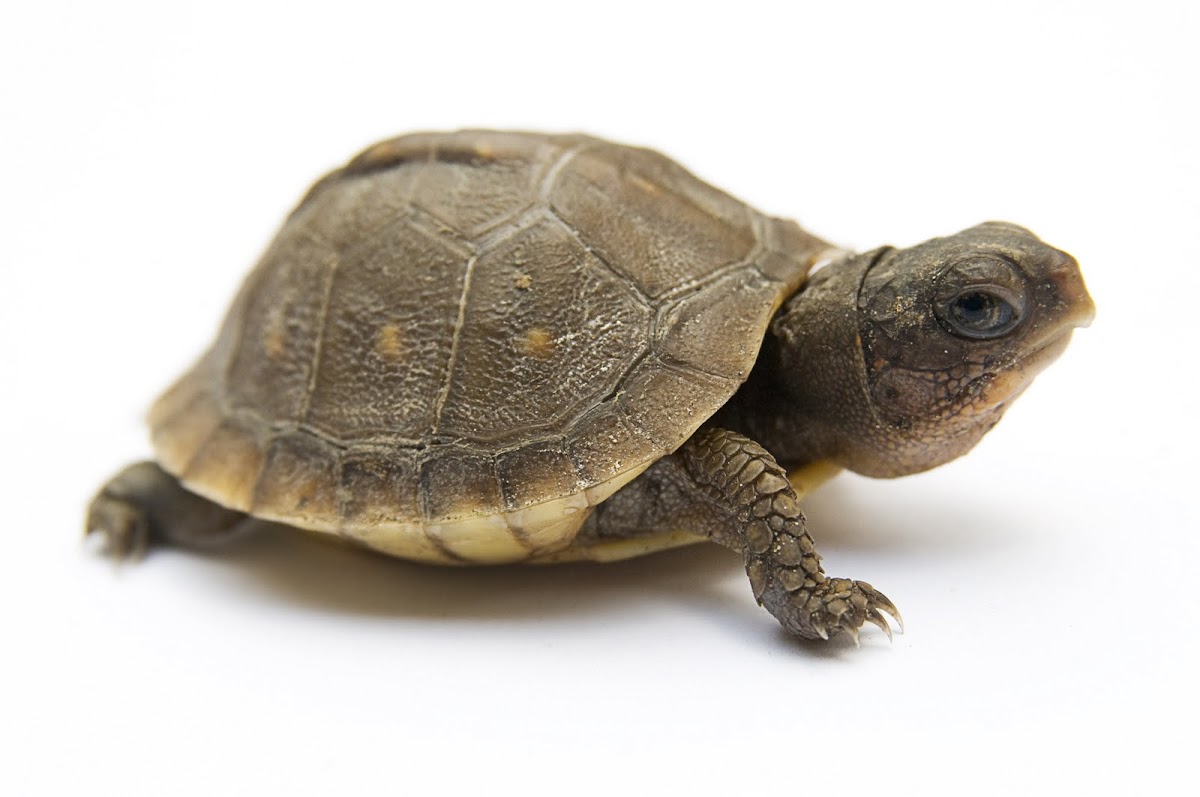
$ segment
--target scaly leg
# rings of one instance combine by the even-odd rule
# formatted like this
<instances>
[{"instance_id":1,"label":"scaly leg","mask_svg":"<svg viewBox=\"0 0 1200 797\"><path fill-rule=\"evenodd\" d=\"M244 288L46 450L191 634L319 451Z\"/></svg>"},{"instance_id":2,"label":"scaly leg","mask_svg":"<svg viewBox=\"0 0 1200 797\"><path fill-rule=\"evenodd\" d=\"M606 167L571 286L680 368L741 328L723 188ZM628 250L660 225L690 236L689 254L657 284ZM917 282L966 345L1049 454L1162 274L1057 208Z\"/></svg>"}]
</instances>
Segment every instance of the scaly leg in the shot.
<instances>
[{"instance_id":1,"label":"scaly leg","mask_svg":"<svg viewBox=\"0 0 1200 797\"><path fill-rule=\"evenodd\" d=\"M109 481L90 503L84 534L103 533L108 553L119 559L140 557L153 544L164 542L200 547L219 543L235 535L239 525L247 516L243 513L228 509L188 491L176 479L153 462L140 462L127 467Z\"/></svg>"},{"instance_id":2,"label":"scaly leg","mask_svg":"<svg viewBox=\"0 0 1200 797\"><path fill-rule=\"evenodd\" d=\"M840 632L858 641L858 629L867 621L892 634L884 613L891 614L902 625L899 613L888 598L865 582L826 577L786 473L770 453L746 436L722 428L701 429L675 453L664 458L597 508L582 532L597 537L611 537L673 529L699 533L742 554L755 598L791 633L809 639L827 639Z\"/></svg>"}]
</instances>

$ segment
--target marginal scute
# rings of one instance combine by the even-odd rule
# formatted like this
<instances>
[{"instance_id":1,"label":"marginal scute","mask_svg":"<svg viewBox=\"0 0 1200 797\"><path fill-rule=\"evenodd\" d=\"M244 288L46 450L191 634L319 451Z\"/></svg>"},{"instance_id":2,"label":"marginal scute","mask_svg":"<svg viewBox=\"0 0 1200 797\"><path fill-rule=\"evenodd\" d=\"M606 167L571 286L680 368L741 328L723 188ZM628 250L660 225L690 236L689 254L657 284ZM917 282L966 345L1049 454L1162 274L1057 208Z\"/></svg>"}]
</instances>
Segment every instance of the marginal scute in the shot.
<instances>
[{"instance_id":1,"label":"marginal scute","mask_svg":"<svg viewBox=\"0 0 1200 797\"><path fill-rule=\"evenodd\" d=\"M151 436L159 463L170 472L180 474L224 419L214 396L207 390L200 390L187 397L187 401L175 394L169 394L152 409L150 419ZM186 377L180 384L187 384Z\"/></svg>"},{"instance_id":2,"label":"marginal scute","mask_svg":"<svg viewBox=\"0 0 1200 797\"><path fill-rule=\"evenodd\" d=\"M780 290L780 299L787 297L801 286L809 270L821 256L837 251L829 248L828 243L803 230L795 221L770 218L764 220L764 236L767 249L757 261L758 270L766 276L783 284Z\"/></svg>"},{"instance_id":3,"label":"marginal scute","mask_svg":"<svg viewBox=\"0 0 1200 797\"><path fill-rule=\"evenodd\" d=\"M683 442L726 401L738 384L695 372L670 369L652 360L642 361L638 370L627 379L618 401L628 420L651 439L668 450L672 450Z\"/></svg>"},{"instance_id":4,"label":"marginal scute","mask_svg":"<svg viewBox=\"0 0 1200 797\"><path fill-rule=\"evenodd\" d=\"M270 444L253 496L251 511L261 516L285 521L307 528L328 529L337 525L338 450L308 433L296 431L277 436Z\"/></svg>"},{"instance_id":5,"label":"marginal scute","mask_svg":"<svg viewBox=\"0 0 1200 797\"><path fill-rule=\"evenodd\" d=\"M494 456L464 448L441 451L421 464L419 476L420 492L423 519L430 524L442 524L467 519L477 520L487 516L498 516L504 509L504 501L495 472Z\"/></svg>"},{"instance_id":6,"label":"marginal scute","mask_svg":"<svg viewBox=\"0 0 1200 797\"><path fill-rule=\"evenodd\" d=\"M207 438L180 474L183 484L198 494L240 511L249 511L258 477L265 459L265 434L260 425L244 418L226 417Z\"/></svg>"},{"instance_id":7,"label":"marginal scute","mask_svg":"<svg viewBox=\"0 0 1200 797\"><path fill-rule=\"evenodd\" d=\"M572 435L567 440L567 447L578 470L581 482L590 486L606 483L640 465L644 465L666 452L655 448L655 444L643 433L625 419L624 414L614 402L606 402L594 408L575 424Z\"/></svg>"},{"instance_id":8,"label":"marginal scute","mask_svg":"<svg viewBox=\"0 0 1200 797\"><path fill-rule=\"evenodd\" d=\"M561 440L532 443L496 456L496 471L504 497L505 506L509 511L527 508L545 502L547 496L559 498L579 492L579 480L573 461L564 449Z\"/></svg>"},{"instance_id":9,"label":"marginal scute","mask_svg":"<svg viewBox=\"0 0 1200 797\"><path fill-rule=\"evenodd\" d=\"M420 522L421 514L418 498L417 462L413 453L403 449L375 447L358 447L347 451L342 457L337 488L337 509L341 525L352 528L373 528L383 526L411 526Z\"/></svg>"},{"instance_id":10,"label":"marginal scute","mask_svg":"<svg viewBox=\"0 0 1200 797\"><path fill-rule=\"evenodd\" d=\"M150 429L154 432L180 414L188 415L193 412L191 407L203 394L213 406L216 413L215 400L210 393L214 388L210 354L206 354L190 369L170 386L153 404L147 414L146 420Z\"/></svg>"},{"instance_id":11,"label":"marginal scute","mask_svg":"<svg viewBox=\"0 0 1200 797\"><path fill-rule=\"evenodd\" d=\"M764 279L751 267L732 272L661 308L656 323L656 349L664 359L731 379L744 380L753 364L761 341L761 331L769 323L779 297L778 285Z\"/></svg>"},{"instance_id":12,"label":"marginal scute","mask_svg":"<svg viewBox=\"0 0 1200 797\"><path fill-rule=\"evenodd\" d=\"M617 475L610 479L587 488L584 493L586 497L588 505L594 507L601 503L638 476L647 469L652 462L648 460L640 465Z\"/></svg>"}]
</instances>

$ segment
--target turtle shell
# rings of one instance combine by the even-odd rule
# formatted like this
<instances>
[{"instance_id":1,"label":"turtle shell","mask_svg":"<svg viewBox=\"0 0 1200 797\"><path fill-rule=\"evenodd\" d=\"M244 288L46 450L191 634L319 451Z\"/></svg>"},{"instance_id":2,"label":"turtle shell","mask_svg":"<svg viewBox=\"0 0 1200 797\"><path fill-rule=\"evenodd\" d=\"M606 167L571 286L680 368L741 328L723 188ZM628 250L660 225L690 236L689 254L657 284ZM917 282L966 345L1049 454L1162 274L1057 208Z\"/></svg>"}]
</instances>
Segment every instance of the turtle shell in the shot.
<instances>
[{"instance_id":1,"label":"turtle shell","mask_svg":"<svg viewBox=\"0 0 1200 797\"><path fill-rule=\"evenodd\" d=\"M150 423L158 460L191 490L231 508L303 528L340 534L400 557L437 562L506 562L539 557L567 547L590 509L684 441L735 392L750 371L772 314L799 285L826 245L790 222L767 218L654 152L581 136L465 131L404 136L374 145L315 185L287 221L242 287L212 348L151 408Z\"/></svg>"}]
</instances>

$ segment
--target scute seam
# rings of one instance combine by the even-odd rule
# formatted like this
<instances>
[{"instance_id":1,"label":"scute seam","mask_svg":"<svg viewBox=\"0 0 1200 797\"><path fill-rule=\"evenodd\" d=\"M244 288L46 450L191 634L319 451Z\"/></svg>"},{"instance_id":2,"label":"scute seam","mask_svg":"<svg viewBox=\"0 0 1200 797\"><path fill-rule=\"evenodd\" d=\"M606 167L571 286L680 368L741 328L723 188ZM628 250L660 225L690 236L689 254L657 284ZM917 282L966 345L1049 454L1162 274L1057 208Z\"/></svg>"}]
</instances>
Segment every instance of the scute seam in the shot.
<instances>
[{"instance_id":1,"label":"scute seam","mask_svg":"<svg viewBox=\"0 0 1200 797\"><path fill-rule=\"evenodd\" d=\"M642 305L652 311L655 306L654 300L647 296L637 283L616 267L601 253L592 247L569 222L564 219L551 204L547 206L551 220L559 225L589 254L602 264L612 275L632 288L636 298Z\"/></svg>"},{"instance_id":2,"label":"scute seam","mask_svg":"<svg viewBox=\"0 0 1200 797\"><path fill-rule=\"evenodd\" d=\"M463 277L463 285L458 305L457 316L454 327L449 354L444 377L435 405L434 416L431 433L434 438L438 435L444 409L451 388L462 331L465 323L466 308L469 297L473 272L479 258L477 253L469 259Z\"/></svg>"},{"instance_id":3,"label":"scute seam","mask_svg":"<svg viewBox=\"0 0 1200 797\"><path fill-rule=\"evenodd\" d=\"M333 247L327 247L332 254L333 260L327 267L327 273L322 297L317 319L317 330L315 334L313 355L310 361L307 384L299 407L296 414L299 419L307 419L312 397L316 387L327 325L329 308L335 279L342 261L340 253Z\"/></svg>"}]
</instances>

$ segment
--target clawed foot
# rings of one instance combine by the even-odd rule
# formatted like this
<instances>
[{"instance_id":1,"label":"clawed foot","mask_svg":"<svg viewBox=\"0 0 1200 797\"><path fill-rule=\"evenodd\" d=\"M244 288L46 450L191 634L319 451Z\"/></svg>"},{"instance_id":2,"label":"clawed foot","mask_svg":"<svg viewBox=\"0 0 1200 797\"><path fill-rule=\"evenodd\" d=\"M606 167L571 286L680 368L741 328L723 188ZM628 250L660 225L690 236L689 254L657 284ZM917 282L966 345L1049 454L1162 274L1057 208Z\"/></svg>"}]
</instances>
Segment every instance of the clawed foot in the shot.
<instances>
[{"instance_id":1,"label":"clawed foot","mask_svg":"<svg viewBox=\"0 0 1200 797\"><path fill-rule=\"evenodd\" d=\"M152 545L168 543L199 547L221 543L238 534L244 526L245 514L222 506L185 489L178 480L155 463L147 461L128 466L109 481L92 501L86 518L85 537L97 533L103 536L106 553L118 561L141 558Z\"/></svg>"},{"instance_id":2,"label":"clawed foot","mask_svg":"<svg viewBox=\"0 0 1200 797\"><path fill-rule=\"evenodd\" d=\"M809 589L802 589L788 594L786 599L774 614L788 630L802 637L827 640L836 635L843 633L851 637L859 645L859 628L868 623L876 625L892 639L892 631L885 614L895 619L902 633L904 625L901 615L891 600L866 582L826 578Z\"/></svg>"},{"instance_id":3,"label":"clawed foot","mask_svg":"<svg viewBox=\"0 0 1200 797\"><path fill-rule=\"evenodd\" d=\"M85 529L85 537L97 533L103 535L105 552L118 561L128 559L138 560L144 556L150 545L150 522L143 509L128 500L101 493L93 501L89 508Z\"/></svg>"}]
</instances>

